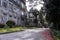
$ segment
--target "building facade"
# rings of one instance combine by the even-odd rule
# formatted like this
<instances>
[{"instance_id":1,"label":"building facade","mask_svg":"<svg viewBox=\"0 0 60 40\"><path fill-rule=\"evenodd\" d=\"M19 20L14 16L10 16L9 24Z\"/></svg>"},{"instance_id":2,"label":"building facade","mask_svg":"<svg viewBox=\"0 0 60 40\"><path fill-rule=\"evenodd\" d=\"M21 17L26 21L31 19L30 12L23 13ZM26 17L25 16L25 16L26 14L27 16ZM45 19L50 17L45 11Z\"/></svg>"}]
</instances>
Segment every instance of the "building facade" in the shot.
<instances>
[{"instance_id":1,"label":"building facade","mask_svg":"<svg viewBox=\"0 0 60 40\"><path fill-rule=\"evenodd\" d=\"M6 24L7 21L11 20L15 22L17 26L18 25L22 25L25 21L26 20L22 19L22 15L24 19L24 16L25 18L27 14L26 10L27 12L25 4L25 0L0 0L0 23L5 24Z\"/></svg>"}]
</instances>

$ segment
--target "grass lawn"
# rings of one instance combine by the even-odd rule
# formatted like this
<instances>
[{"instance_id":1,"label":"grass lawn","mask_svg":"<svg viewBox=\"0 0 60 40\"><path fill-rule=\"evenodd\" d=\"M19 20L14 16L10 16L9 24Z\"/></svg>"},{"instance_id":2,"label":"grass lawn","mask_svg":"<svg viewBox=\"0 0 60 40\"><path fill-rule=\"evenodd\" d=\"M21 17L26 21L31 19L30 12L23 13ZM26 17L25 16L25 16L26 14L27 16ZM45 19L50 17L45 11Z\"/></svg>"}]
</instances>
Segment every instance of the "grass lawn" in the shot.
<instances>
[{"instance_id":1,"label":"grass lawn","mask_svg":"<svg viewBox=\"0 0 60 40\"><path fill-rule=\"evenodd\" d=\"M25 29L34 29L38 27L16 27L10 28L7 26L4 27L6 28L0 28L0 33L6 33L11 32L22 31Z\"/></svg>"},{"instance_id":2,"label":"grass lawn","mask_svg":"<svg viewBox=\"0 0 60 40\"><path fill-rule=\"evenodd\" d=\"M54 36L54 40L60 40L60 38L59 38L56 36Z\"/></svg>"},{"instance_id":3,"label":"grass lawn","mask_svg":"<svg viewBox=\"0 0 60 40\"><path fill-rule=\"evenodd\" d=\"M22 31L26 28L20 27L17 27L13 28L0 28L0 33L12 32L18 31Z\"/></svg>"},{"instance_id":4,"label":"grass lawn","mask_svg":"<svg viewBox=\"0 0 60 40\"><path fill-rule=\"evenodd\" d=\"M60 31L58 31L54 29L52 30L52 34L54 38L54 40L60 40Z\"/></svg>"}]
</instances>

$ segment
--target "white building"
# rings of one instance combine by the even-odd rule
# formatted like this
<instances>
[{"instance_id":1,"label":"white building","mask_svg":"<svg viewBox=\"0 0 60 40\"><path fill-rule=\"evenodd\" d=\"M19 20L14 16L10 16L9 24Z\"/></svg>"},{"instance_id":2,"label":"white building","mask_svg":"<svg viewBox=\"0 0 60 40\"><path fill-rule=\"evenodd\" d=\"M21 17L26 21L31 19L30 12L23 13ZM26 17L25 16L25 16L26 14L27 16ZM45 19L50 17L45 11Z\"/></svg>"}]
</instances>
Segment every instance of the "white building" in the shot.
<instances>
[{"instance_id":1,"label":"white building","mask_svg":"<svg viewBox=\"0 0 60 40\"><path fill-rule=\"evenodd\" d=\"M25 4L25 0L0 0L0 23L4 24L9 20L15 21L16 25L20 25L24 23L23 22L26 20L22 20L21 17L21 16L25 15L26 17L26 12L27 14L26 10L27 12Z\"/></svg>"}]
</instances>

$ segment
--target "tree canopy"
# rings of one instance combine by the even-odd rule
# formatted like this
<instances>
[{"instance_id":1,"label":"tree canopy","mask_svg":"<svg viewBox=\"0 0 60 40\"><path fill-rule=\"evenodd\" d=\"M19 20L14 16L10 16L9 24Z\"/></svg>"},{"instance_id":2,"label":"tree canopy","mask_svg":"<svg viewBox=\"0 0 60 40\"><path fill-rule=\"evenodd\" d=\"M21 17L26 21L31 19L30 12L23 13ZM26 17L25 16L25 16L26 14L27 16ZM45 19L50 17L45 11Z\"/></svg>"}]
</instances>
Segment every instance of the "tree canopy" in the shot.
<instances>
[{"instance_id":1,"label":"tree canopy","mask_svg":"<svg viewBox=\"0 0 60 40\"><path fill-rule=\"evenodd\" d=\"M46 5L44 5L46 9L45 8L47 15L46 16L46 20L50 22L53 22L55 30L56 29L60 29L60 0L44 0L45 4Z\"/></svg>"}]
</instances>

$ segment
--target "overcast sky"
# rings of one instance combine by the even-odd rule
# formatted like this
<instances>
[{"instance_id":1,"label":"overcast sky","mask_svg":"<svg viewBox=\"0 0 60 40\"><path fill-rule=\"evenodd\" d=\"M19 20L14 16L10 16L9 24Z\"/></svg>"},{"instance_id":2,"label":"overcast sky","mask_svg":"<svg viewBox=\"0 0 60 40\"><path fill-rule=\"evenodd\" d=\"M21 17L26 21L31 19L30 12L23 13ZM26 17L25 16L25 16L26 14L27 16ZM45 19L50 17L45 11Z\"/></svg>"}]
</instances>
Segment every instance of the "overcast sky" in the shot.
<instances>
[{"instance_id":1,"label":"overcast sky","mask_svg":"<svg viewBox=\"0 0 60 40\"><path fill-rule=\"evenodd\" d=\"M44 2L40 0L34 0L36 1L32 0L28 0L30 1L26 0L27 2L26 3L27 8L28 12L32 7L35 9L40 10L41 8L42 7L44 6L42 5ZM41 5L41 3L42 3L42 4Z\"/></svg>"}]
</instances>

